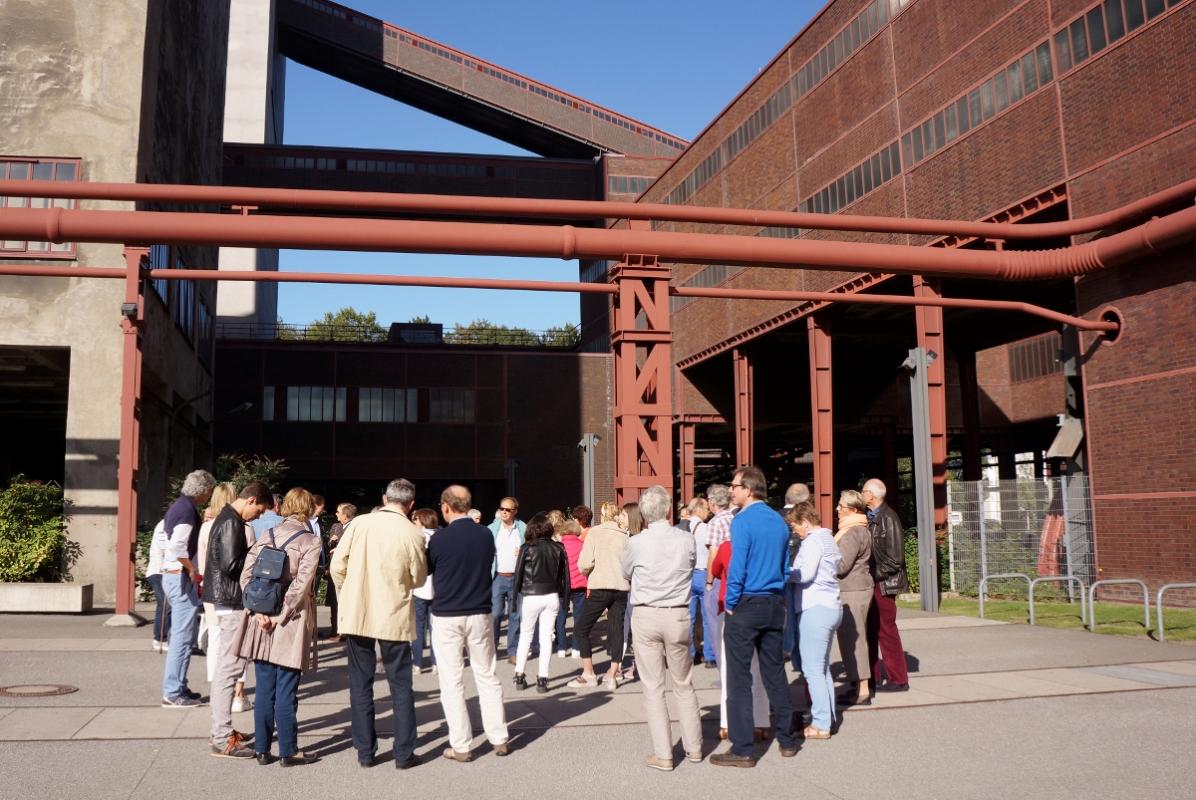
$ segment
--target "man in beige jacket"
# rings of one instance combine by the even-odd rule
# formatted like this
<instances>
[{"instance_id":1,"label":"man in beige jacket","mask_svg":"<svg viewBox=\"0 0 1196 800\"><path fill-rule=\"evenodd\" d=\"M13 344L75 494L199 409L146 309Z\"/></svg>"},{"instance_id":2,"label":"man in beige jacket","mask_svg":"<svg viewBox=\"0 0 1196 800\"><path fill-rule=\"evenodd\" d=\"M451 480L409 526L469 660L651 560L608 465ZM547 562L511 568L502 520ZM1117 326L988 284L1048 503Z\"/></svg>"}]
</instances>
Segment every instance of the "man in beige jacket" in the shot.
<instances>
[{"instance_id":1,"label":"man in beige jacket","mask_svg":"<svg viewBox=\"0 0 1196 800\"><path fill-rule=\"evenodd\" d=\"M427 575L425 536L409 518L415 499L415 486L409 481L397 478L386 487L381 510L354 518L345 530L328 566L338 596L338 629L347 642L352 739L361 767L373 766L377 745L373 691L375 647L380 649L391 693L395 728L394 761L396 768L405 769L421 763L415 752L416 728L412 679L412 640L414 636L414 606L412 590L423 584Z\"/></svg>"}]
</instances>

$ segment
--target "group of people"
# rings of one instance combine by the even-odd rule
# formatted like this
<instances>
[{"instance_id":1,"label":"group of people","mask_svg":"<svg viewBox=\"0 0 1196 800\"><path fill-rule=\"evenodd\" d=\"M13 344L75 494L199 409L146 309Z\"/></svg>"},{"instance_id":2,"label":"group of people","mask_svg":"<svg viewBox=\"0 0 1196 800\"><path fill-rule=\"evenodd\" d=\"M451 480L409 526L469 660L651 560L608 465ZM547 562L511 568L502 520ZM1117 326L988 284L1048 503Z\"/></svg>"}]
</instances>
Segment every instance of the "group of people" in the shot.
<instances>
[{"instance_id":1,"label":"group of people","mask_svg":"<svg viewBox=\"0 0 1196 800\"><path fill-rule=\"evenodd\" d=\"M161 702L167 707L191 707L203 701L187 684L187 671L202 588L208 628L212 755L299 766L319 759L298 749L296 718L300 675L317 668L315 587L326 573L334 639L346 644L352 740L360 765L373 766L377 752L373 686L376 670L388 680L394 717L394 765L403 770L418 764L412 671L423 669L423 644L428 640L449 736L443 757L465 763L475 757L463 683L466 658L476 683L485 736L498 757L510 753L503 686L496 671L503 620L507 619L507 650L516 690L528 689L527 665L539 649L535 690L548 693L551 655L579 657L582 668L568 688L613 690L636 670L642 685L652 750L646 766L666 771L675 768L665 685L676 697L685 759L703 760L699 707L692 680L695 662L721 670L720 738L730 739L730 750L709 757L716 766L755 766L755 742L775 736L782 758L796 755L799 734L784 665L787 659L803 673L811 704L811 721L802 734L807 740L831 738L837 705L871 702L872 691L909 689L903 652L895 621L895 595L906 588L901 526L878 479L839 496L837 532L825 528L804 484L789 487L783 516L768 506L765 475L750 465L684 506L674 527L670 493L657 485L644 490L636 504L602 504L597 525L586 506L537 514L522 522L516 497L502 498L493 524L483 527L467 487L453 484L442 492L438 509L415 509L415 485L401 478L387 485L380 505L367 515L344 503L325 538L318 524L324 500L296 487L280 499L257 481L237 492L202 470L191 473L157 529L151 554L171 618ZM255 666L254 732L234 730L231 713L251 706L242 691L250 661ZM829 669L831 642L837 636L849 683L837 698ZM594 629L605 612L608 667L600 677L594 666ZM621 668L626 646L634 647L634 666ZM568 611L574 619L572 642L565 636Z\"/></svg>"}]
</instances>

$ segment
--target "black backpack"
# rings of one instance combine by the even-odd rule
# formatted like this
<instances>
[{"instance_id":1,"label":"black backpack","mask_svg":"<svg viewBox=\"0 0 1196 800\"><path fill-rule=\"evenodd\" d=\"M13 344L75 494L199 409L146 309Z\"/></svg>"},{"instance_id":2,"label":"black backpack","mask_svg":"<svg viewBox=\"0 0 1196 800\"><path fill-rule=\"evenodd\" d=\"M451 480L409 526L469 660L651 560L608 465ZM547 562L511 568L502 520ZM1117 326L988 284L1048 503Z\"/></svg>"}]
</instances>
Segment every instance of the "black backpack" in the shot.
<instances>
[{"instance_id":1,"label":"black backpack","mask_svg":"<svg viewBox=\"0 0 1196 800\"><path fill-rule=\"evenodd\" d=\"M285 549L292 541L308 532L300 530L284 542L281 548L275 547L274 528L268 532L271 546L261 548L253 568L252 577L243 594L244 607L251 612L275 616L281 611L287 586L282 583L282 577L285 571L287 559Z\"/></svg>"}]
</instances>

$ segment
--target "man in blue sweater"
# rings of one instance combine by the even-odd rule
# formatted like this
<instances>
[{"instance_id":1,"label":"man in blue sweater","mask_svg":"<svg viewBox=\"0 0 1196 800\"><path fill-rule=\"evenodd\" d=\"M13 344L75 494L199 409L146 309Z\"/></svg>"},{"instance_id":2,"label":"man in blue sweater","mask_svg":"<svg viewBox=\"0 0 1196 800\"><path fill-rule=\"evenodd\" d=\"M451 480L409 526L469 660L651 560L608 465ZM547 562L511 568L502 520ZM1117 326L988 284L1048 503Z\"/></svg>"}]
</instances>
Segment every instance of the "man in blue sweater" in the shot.
<instances>
[{"instance_id":1,"label":"man in blue sweater","mask_svg":"<svg viewBox=\"0 0 1196 800\"><path fill-rule=\"evenodd\" d=\"M784 671L782 650L785 609L782 596L788 573L789 530L783 519L762 501L767 498L767 484L762 470L748 465L737 472L730 486L732 504L740 509L731 524L731 555L726 582L724 637L728 691L727 710L730 751L711 756L711 763L718 766L755 767L751 664L753 651L758 655L760 674L770 702L773 726L782 757L791 757L797 754L796 732L793 720L793 707Z\"/></svg>"},{"instance_id":2,"label":"man in blue sweater","mask_svg":"<svg viewBox=\"0 0 1196 800\"><path fill-rule=\"evenodd\" d=\"M431 603L433 651L438 669L441 703L449 730L449 745L443 756L462 763L472 761L471 743L473 735L463 689L463 650L467 649L477 688L484 729L496 755L505 757L510 752L501 683L496 674L496 642L491 617L492 568L495 558L495 542L491 532L468 517L472 499L465 486L453 485L441 494L440 512L448 524L428 541L428 574L434 578L435 594Z\"/></svg>"}]
</instances>

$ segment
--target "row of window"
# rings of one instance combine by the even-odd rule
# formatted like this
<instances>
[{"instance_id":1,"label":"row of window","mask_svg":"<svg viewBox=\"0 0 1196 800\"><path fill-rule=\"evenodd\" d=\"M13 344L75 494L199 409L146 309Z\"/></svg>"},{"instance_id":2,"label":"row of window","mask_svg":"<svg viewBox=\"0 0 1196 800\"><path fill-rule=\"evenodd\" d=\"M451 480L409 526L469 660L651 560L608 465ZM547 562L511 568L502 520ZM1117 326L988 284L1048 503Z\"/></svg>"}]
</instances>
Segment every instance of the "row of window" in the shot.
<instances>
[{"instance_id":1,"label":"row of window","mask_svg":"<svg viewBox=\"0 0 1196 800\"><path fill-rule=\"evenodd\" d=\"M1014 384L1061 372L1063 367L1058 356L1062 345L1059 333L1053 333L1010 345L1009 352L1010 378Z\"/></svg>"},{"instance_id":2,"label":"row of window","mask_svg":"<svg viewBox=\"0 0 1196 800\"><path fill-rule=\"evenodd\" d=\"M1063 72L1080 63L1162 13L1169 6L1178 5L1181 0L1103 0L1054 34L1054 39L1059 71Z\"/></svg>"},{"instance_id":3,"label":"row of window","mask_svg":"<svg viewBox=\"0 0 1196 800\"><path fill-rule=\"evenodd\" d=\"M1008 107L1024 99L1053 80L1049 43L1044 41L969 91L964 93L945 107L904 134L902 138L902 151L907 168L922 160Z\"/></svg>"},{"instance_id":4,"label":"row of window","mask_svg":"<svg viewBox=\"0 0 1196 800\"><path fill-rule=\"evenodd\" d=\"M655 179L651 177L635 176L621 176L613 175L608 177L608 192L614 194L629 194L640 195Z\"/></svg>"},{"instance_id":5,"label":"row of window","mask_svg":"<svg viewBox=\"0 0 1196 800\"><path fill-rule=\"evenodd\" d=\"M150 286L166 306L172 319L189 342L193 343L201 360L207 365L211 354L215 329L215 321L205 299L198 293L195 281L171 281L159 278L152 280ZM158 245L149 247L147 269L188 268L177 251L166 245Z\"/></svg>"},{"instance_id":6,"label":"row of window","mask_svg":"<svg viewBox=\"0 0 1196 800\"><path fill-rule=\"evenodd\" d=\"M609 271L611 262L606 260L594 260L592 261L583 261L579 277L581 282L590 283L598 282L605 283L608 281Z\"/></svg>"},{"instance_id":7,"label":"row of window","mask_svg":"<svg viewBox=\"0 0 1196 800\"><path fill-rule=\"evenodd\" d=\"M682 282L682 286L694 288L709 288L721 285L745 270L743 266L720 265L716 264L705 267ZM670 298L670 313L675 313L685 307L696 299L692 297L680 297L674 296ZM759 235L766 235L762 230Z\"/></svg>"},{"instance_id":8,"label":"row of window","mask_svg":"<svg viewBox=\"0 0 1196 800\"><path fill-rule=\"evenodd\" d=\"M873 0L866 8L833 37L831 41L801 67L754 112L742 123L665 198L664 203L683 204L720 169L766 130L808 92L817 85L877 32L894 16L907 6L913 0Z\"/></svg>"},{"instance_id":9,"label":"row of window","mask_svg":"<svg viewBox=\"0 0 1196 800\"><path fill-rule=\"evenodd\" d=\"M346 422L351 398L356 398L356 421L360 423L473 423L476 419L476 390L460 388L434 388L358 387L352 395L346 387L316 386L297 386L277 387L270 385L262 388L262 420L270 423L276 420L277 389L285 388L285 420L289 422ZM426 393L426 411L421 415L420 392Z\"/></svg>"},{"instance_id":10,"label":"row of window","mask_svg":"<svg viewBox=\"0 0 1196 800\"><path fill-rule=\"evenodd\" d=\"M799 204L798 210L803 212L826 213L835 213L841 208L850 204L901 174L902 169L898 143L894 141L881 149Z\"/></svg>"},{"instance_id":11,"label":"row of window","mask_svg":"<svg viewBox=\"0 0 1196 800\"><path fill-rule=\"evenodd\" d=\"M74 181L79 179L81 163L77 160L25 159L0 159L0 179L48 181ZM43 257L49 255L56 257L69 257L75 253L74 243L52 243L41 241L13 240L0 240L0 256L13 257L20 256ZM75 208L77 203L73 200L30 197L0 196L0 208Z\"/></svg>"}]
</instances>

